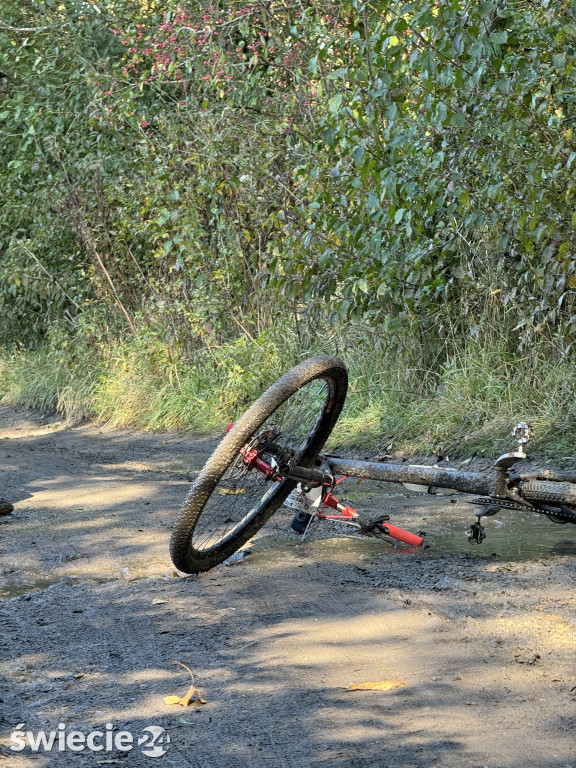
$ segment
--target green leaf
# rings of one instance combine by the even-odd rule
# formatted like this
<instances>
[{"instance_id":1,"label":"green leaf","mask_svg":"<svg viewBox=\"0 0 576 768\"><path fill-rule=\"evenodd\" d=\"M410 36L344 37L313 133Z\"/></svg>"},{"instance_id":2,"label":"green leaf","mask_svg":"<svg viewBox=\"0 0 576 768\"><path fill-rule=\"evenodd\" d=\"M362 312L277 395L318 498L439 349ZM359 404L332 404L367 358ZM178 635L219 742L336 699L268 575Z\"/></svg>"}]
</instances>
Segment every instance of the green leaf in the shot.
<instances>
[{"instance_id":1,"label":"green leaf","mask_svg":"<svg viewBox=\"0 0 576 768\"><path fill-rule=\"evenodd\" d=\"M399 224L401 222L405 212L405 208L401 208L396 211L396 212L394 216L394 222L395 224Z\"/></svg>"},{"instance_id":2,"label":"green leaf","mask_svg":"<svg viewBox=\"0 0 576 768\"><path fill-rule=\"evenodd\" d=\"M505 31L491 34L489 38L490 42L494 44L503 44L507 42L508 38L508 33Z\"/></svg>"},{"instance_id":3,"label":"green leaf","mask_svg":"<svg viewBox=\"0 0 576 768\"><path fill-rule=\"evenodd\" d=\"M328 103L329 111L333 114L337 113L341 106L342 102L342 94L338 93L331 98Z\"/></svg>"},{"instance_id":4,"label":"green leaf","mask_svg":"<svg viewBox=\"0 0 576 768\"><path fill-rule=\"evenodd\" d=\"M352 152L352 156L357 164L361 165L363 161L365 152L365 146L356 146Z\"/></svg>"},{"instance_id":5,"label":"green leaf","mask_svg":"<svg viewBox=\"0 0 576 768\"><path fill-rule=\"evenodd\" d=\"M337 78L346 79L348 76L348 68L340 68L328 74L327 79L330 80L339 79Z\"/></svg>"},{"instance_id":6,"label":"green leaf","mask_svg":"<svg viewBox=\"0 0 576 768\"><path fill-rule=\"evenodd\" d=\"M451 126L452 125L458 127L465 127L467 123L465 116L461 113L455 113L451 115L449 122Z\"/></svg>"},{"instance_id":7,"label":"green leaf","mask_svg":"<svg viewBox=\"0 0 576 768\"><path fill-rule=\"evenodd\" d=\"M378 296L380 296L384 294L389 292L389 285L387 281L384 281L379 284L376 292Z\"/></svg>"}]
</instances>

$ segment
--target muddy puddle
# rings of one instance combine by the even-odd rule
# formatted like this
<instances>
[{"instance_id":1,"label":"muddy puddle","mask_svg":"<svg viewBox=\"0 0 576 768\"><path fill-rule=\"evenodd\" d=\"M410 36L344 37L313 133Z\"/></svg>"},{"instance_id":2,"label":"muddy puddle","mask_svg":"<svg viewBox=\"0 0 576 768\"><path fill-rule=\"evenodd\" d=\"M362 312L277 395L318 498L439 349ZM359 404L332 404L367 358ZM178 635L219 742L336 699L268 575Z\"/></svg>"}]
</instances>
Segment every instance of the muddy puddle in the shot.
<instances>
[{"instance_id":1,"label":"muddy puddle","mask_svg":"<svg viewBox=\"0 0 576 768\"><path fill-rule=\"evenodd\" d=\"M0 581L0 599L8 599L25 595L34 592L44 590L59 582L57 579L40 579L36 580L32 580L25 583L12 583L6 579L2 584Z\"/></svg>"},{"instance_id":2,"label":"muddy puddle","mask_svg":"<svg viewBox=\"0 0 576 768\"><path fill-rule=\"evenodd\" d=\"M487 539L480 545L469 545L466 532L474 518L475 507L465 502L468 497L449 491L430 494L405 489L399 485L366 480L362 482L349 478L338 485L335 491L336 496L368 517L389 514L391 523L412 532L425 532L424 547L415 548L363 536L345 524L316 520L304 540L289 527L294 511L284 508L243 548L251 554L234 556L228 565L272 569L287 562L341 563L361 566L363 562L390 557L421 558L452 554L488 560L530 561L576 554L576 526L552 524L546 517L529 512L502 511L495 517L483 518ZM168 578L174 575L168 553L168 532L164 530L162 543L158 547L157 530L152 528L145 541L141 536L141 546L135 548L132 544L111 549L99 547L93 549L82 539L71 549L78 554L61 555L55 568L47 562L31 566L24 554L15 560L11 570L0 574L0 601L47 589L58 583L129 581L158 576ZM34 539L34 532L28 525L27 531ZM193 461L187 464L188 471L193 470ZM124 531L125 538L131 529L129 524ZM157 548L148 546L153 539Z\"/></svg>"},{"instance_id":3,"label":"muddy puddle","mask_svg":"<svg viewBox=\"0 0 576 768\"><path fill-rule=\"evenodd\" d=\"M22 597L37 592L47 591L56 585L63 584L79 585L88 583L95 584L105 584L119 579L122 577L82 577L64 576L60 573L45 572L40 574L31 572L21 573L17 572L0 579L0 600Z\"/></svg>"},{"instance_id":4,"label":"muddy puddle","mask_svg":"<svg viewBox=\"0 0 576 768\"><path fill-rule=\"evenodd\" d=\"M390 514L390 523L414 532L425 532L424 544L421 548L408 547L402 544L394 545L357 534L354 529L344 524L327 521L315 521L305 539L289 530L290 514L286 509L281 514L286 523L286 531L279 535L266 534L266 527L249 546L251 561L264 567L272 566L284 557L315 559L319 562L335 562L358 563L376 556L435 556L446 553L486 559L506 559L518 561L540 560L557 556L576 555L576 525L552 523L547 517L527 511L502 510L497 516L482 518L487 537L481 545L473 545L468 542L467 531L474 518L475 507L464 500L469 497L449 491L431 494L407 490L395 484L347 479L336 488L335 496L367 515L375 517L383 513Z\"/></svg>"},{"instance_id":5,"label":"muddy puddle","mask_svg":"<svg viewBox=\"0 0 576 768\"><path fill-rule=\"evenodd\" d=\"M466 534L469 525L473 520L473 512L475 508L471 505L460 504L448 507L440 505L431 504L422 520L422 529L427 531L426 542L430 547L428 551L437 553L441 552L463 554L484 558L495 557L516 560L532 560L564 555L576 555L576 526L570 524L562 525L551 522L547 517L527 511L502 510L497 516L482 519L487 538L479 545L472 545L468 542Z\"/></svg>"}]
</instances>

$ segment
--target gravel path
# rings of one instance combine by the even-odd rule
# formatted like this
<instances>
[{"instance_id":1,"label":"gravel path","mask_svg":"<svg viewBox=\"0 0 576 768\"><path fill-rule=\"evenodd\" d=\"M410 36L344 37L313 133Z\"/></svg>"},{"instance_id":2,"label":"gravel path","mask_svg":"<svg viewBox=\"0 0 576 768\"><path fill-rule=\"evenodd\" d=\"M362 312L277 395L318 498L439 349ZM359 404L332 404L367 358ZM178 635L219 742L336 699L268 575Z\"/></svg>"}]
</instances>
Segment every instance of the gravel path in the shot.
<instances>
[{"instance_id":1,"label":"gravel path","mask_svg":"<svg viewBox=\"0 0 576 768\"><path fill-rule=\"evenodd\" d=\"M433 536L430 549L408 554L368 540L323 530L302 545L289 530L290 512L281 512L250 545L251 556L199 576L178 578L167 555L170 529L194 473L214 447L215 440L171 434L153 435L67 424L2 407L0 411L0 495L16 504L14 515L0 519L0 767L111 765L215 768L402 767L576 768L576 528L538 521L557 537L548 555L528 558L471 554L465 536L446 553ZM136 742L132 750L12 752L10 734L22 722L28 730L103 731L107 722L138 737L148 725L165 728L172 742L163 758L146 757ZM368 495L362 504L379 512L385 503L394 509L394 522L415 530L458 517L458 536L472 517L447 497ZM178 662L191 668L206 705L166 705L165 696L185 694L192 680ZM346 690L348 686L372 681L397 681L388 691Z\"/></svg>"}]
</instances>

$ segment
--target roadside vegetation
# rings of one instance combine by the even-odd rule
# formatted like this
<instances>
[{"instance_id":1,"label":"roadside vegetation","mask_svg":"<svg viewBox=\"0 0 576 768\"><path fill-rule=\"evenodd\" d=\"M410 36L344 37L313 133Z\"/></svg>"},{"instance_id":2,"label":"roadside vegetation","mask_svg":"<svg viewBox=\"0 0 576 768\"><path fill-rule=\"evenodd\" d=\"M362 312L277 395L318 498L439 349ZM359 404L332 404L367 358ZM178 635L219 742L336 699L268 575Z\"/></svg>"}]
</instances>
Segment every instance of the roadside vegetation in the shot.
<instances>
[{"instance_id":1,"label":"roadside vegetation","mask_svg":"<svg viewBox=\"0 0 576 768\"><path fill-rule=\"evenodd\" d=\"M576 294L575 105L576 4L496 2L161 3L6 1L0 28L0 125L2 207L0 211L0 393L4 402L148 429L219 430L289 366L315 351L341 354L351 369L351 394L333 442L381 452L484 453L507 447L510 427L521 418L534 422L539 448L555 457L576 456L575 355Z\"/></svg>"}]
</instances>

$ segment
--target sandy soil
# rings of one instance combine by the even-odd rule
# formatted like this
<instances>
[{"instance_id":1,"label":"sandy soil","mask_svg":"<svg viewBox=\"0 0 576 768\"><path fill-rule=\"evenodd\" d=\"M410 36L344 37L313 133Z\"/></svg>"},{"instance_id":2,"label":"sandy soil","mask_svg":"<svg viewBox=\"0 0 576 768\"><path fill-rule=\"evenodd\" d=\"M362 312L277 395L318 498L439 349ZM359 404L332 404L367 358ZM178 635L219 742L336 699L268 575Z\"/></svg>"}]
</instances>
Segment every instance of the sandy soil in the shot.
<instances>
[{"instance_id":1,"label":"sandy soil","mask_svg":"<svg viewBox=\"0 0 576 768\"><path fill-rule=\"evenodd\" d=\"M0 767L110 765L227 768L372 767L576 768L576 528L537 521L555 538L546 550L493 555L490 544L474 557L462 532L473 516L451 497L367 495L361 503L377 512L389 505L397 525L432 529L430 549L414 552L390 551L388 545L324 529L302 545L289 529L290 512L281 512L250 545L251 555L201 576L176 578L168 556L169 531L193 475L216 444L214 440L171 434L151 435L86 426L69 427L51 417L0 409L0 495L16 504L14 514L0 521ZM172 739L167 753L158 760L133 751L12 752L9 733L23 722L26 730L54 730L60 722L70 731L103 730L106 722L137 735L150 724L164 727ZM165 696L185 694L191 677L176 661L188 665L207 704L185 708L164 703ZM379 691L346 691L347 686L370 681L401 681L401 686ZM503 541L516 537L515 529L501 525Z\"/></svg>"}]
</instances>

